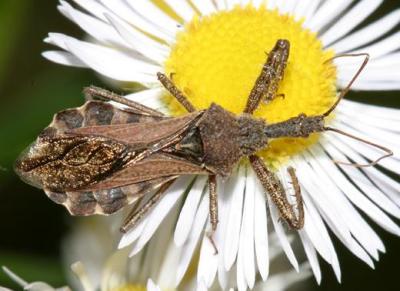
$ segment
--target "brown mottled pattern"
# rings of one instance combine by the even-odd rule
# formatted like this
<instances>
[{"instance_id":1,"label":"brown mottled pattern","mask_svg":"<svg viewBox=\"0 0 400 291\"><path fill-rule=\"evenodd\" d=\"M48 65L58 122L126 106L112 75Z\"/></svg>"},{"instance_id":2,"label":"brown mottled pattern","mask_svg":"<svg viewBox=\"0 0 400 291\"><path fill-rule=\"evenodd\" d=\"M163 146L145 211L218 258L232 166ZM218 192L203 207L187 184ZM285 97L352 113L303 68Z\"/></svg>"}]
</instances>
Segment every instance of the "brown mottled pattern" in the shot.
<instances>
[{"instance_id":1,"label":"brown mottled pattern","mask_svg":"<svg viewBox=\"0 0 400 291\"><path fill-rule=\"evenodd\" d=\"M45 188L56 192L81 189L84 186L97 181L101 176L111 172L123 166L123 160L126 154L126 146L123 144L97 137L65 137L61 136L54 138L43 138L31 148L30 153L17 162L16 167L17 171L20 175L32 180L32 184L41 188Z\"/></svg>"},{"instance_id":2,"label":"brown mottled pattern","mask_svg":"<svg viewBox=\"0 0 400 291\"><path fill-rule=\"evenodd\" d=\"M155 179L122 187L118 187L106 190L79 192L68 192L64 193L53 192L45 189L46 193L51 200L58 204L64 205L73 216L87 216L95 214L108 215L116 212L126 205L131 203L142 197L146 194L158 188L165 183L175 178L173 175L169 177Z\"/></svg>"},{"instance_id":3,"label":"brown mottled pattern","mask_svg":"<svg viewBox=\"0 0 400 291\"><path fill-rule=\"evenodd\" d=\"M120 109L107 103L100 101L88 101L83 106L62 111L55 114L52 123L41 133L40 137L49 136L54 136L57 134L61 134L69 130L79 128L90 126L134 123L156 121L167 119L167 117L163 117L143 115L131 112L129 109Z\"/></svg>"}]
</instances>

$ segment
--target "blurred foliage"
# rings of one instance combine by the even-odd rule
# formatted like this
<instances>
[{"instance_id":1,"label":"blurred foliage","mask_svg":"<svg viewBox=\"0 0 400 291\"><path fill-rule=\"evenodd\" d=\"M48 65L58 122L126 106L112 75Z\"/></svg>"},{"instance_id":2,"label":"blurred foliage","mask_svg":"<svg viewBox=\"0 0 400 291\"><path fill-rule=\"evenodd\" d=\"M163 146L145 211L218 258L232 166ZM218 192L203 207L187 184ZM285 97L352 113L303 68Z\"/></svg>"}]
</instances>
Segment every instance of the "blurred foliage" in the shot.
<instances>
[{"instance_id":1,"label":"blurred foliage","mask_svg":"<svg viewBox=\"0 0 400 291\"><path fill-rule=\"evenodd\" d=\"M20 35L20 31L23 27L26 16L27 11L30 4L29 1L13 0L4 0L0 2L0 17L1 21L0 32L0 80L3 80L3 76L5 72L7 66L5 65L9 59L10 54L11 54L17 39ZM13 33L10 33L10 27L14 28L13 29Z\"/></svg>"},{"instance_id":2,"label":"blurred foliage","mask_svg":"<svg viewBox=\"0 0 400 291\"><path fill-rule=\"evenodd\" d=\"M66 68L46 61L39 54L49 47L41 42L48 32L55 31L77 36L81 36L81 31L57 12L56 7L58 0L0 0L0 153L0 265L5 265L28 281L46 281L55 286L62 286L66 283L60 258L60 241L67 231L69 218L65 210L51 202L42 191L22 183L13 172L12 165L18 154L32 142L40 131L49 124L54 113L62 109L80 105L83 100L81 92L83 86L95 83L101 85L94 74L87 70ZM354 257L338 242L336 244L343 273L343 285L338 285L329 266L323 263L323 281L321 290L377 290L385 284L385 290L399 290L396 287L392 288L390 283L397 284L397 259L400 255L400 239L396 239L379 228L375 228L387 246L388 252L377 265L377 270L373 271ZM353 92L348 98L360 101L396 107L400 107L399 92ZM392 1L386 0L383 8L376 13L375 18L385 14L394 9L400 7L400 1ZM0 271L0 285L13 286L4 274Z\"/></svg>"}]
</instances>

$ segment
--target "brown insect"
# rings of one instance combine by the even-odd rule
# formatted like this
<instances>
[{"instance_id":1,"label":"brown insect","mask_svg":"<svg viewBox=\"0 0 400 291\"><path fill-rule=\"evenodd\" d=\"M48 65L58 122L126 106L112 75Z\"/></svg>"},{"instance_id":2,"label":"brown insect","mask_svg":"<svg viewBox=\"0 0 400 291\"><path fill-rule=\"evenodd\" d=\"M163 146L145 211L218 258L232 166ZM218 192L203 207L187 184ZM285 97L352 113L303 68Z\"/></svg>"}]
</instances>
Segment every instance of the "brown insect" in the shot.
<instances>
[{"instance_id":1,"label":"brown insect","mask_svg":"<svg viewBox=\"0 0 400 291\"><path fill-rule=\"evenodd\" d=\"M159 189L146 204L129 215L121 229L124 233L134 226L159 200L177 177L184 174L209 175L210 222L212 226L211 241L218 224L218 213L216 176L227 177L242 158L248 158L265 190L277 207L281 217L291 228L300 229L304 226L304 213L300 187L293 168L287 168L295 189L296 207L290 205L282 184L256 153L260 149L267 147L269 140L284 137L307 137L311 134L331 130L346 134L338 130L325 126L325 119L335 108L367 63L368 54L363 64L348 86L340 95L337 102L324 114L314 116L300 115L279 123L269 124L252 116L262 100L270 101L274 98L288 61L290 45L288 40L278 40L271 51L249 96L243 114L236 116L216 104L211 104L209 109L198 111L168 77L159 73L158 78L167 90L190 112L182 117L170 118L157 111L105 90L94 87L86 88L84 92L89 100L82 107L61 111L55 115L51 124L41 133L36 141L16 162L16 171L25 181L44 190L50 199L65 206L72 215L110 214L135 201L154 190ZM121 110L107 102L93 100L96 98L117 102L127 107ZM368 143L388 152L384 157L391 155L390 150L369 142Z\"/></svg>"}]
</instances>

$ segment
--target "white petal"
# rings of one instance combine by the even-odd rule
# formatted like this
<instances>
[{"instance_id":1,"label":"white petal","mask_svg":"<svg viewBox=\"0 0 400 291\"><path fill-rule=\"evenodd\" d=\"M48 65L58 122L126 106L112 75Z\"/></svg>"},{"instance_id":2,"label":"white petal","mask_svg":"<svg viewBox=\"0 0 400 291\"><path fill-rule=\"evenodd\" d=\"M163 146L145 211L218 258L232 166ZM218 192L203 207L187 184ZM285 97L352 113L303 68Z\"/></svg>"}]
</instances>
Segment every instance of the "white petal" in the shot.
<instances>
[{"instance_id":1,"label":"white petal","mask_svg":"<svg viewBox=\"0 0 400 291\"><path fill-rule=\"evenodd\" d=\"M400 83L400 66L394 68L387 67L387 68L376 69L372 70L372 69L364 71L358 78L355 83L357 86L357 83L380 82L387 82ZM347 80L348 83L354 75L354 70L348 70L338 69L338 78L341 84L345 84Z\"/></svg>"},{"instance_id":2,"label":"white petal","mask_svg":"<svg viewBox=\"0 0 400 291\"><path fill-rule=\"evenodd\" d=\"M303 19L306 21L311 18L314 14L320 3L320 1L318 0L302 0L298 2L298 4L295 9L294 14L298 20Z\"/></svg>"},{"instance_id":3,"label":"white petal","mask_svg":"<svg viewBox=\"0 0 400 291\"><path fill-rule=\"evenodd\" d=\"M396 10L385 16L363 28L345 37L331 46L336 52L340 53L348 51L353 50L373 41L382 36L389 31L399 23L400 23L400 10Z\"/></svg>"},{"instance_id":4,"label":"white petal","mask_svg":"<svg viewBox=\"0 0 400 291\"><path fill-rule=\"evenodd\" d=\"M200 250L200 256L198 266L197 274L197 278L198 282L203 281L209 289L214 281L218 268L218 255L216 255L213 247L208 237L204 235L202 242ZM210 221L207 219L206 232L210 232ZM214 235L214 241L216 241Z\"/></svg>"},{"instance_id":5,"label":"white petal","mask_svg":"<svg viewBox=\"0 0 400 291\"><path fill-rule=\"evenodd\" d=\"M339 186L349 199L351 201L361 209L364 209L364 211L375 212L372 208L376 208L366 197L354 187L352 185L335 167L328 159L324 158L320 158L319 160L322 168L323 167L329 171L339 185ZM353 212L354 219L351 219L350 230L354 236L358 241L369 253L372 256L376 259L378 259L378 251L382 244L380 240L374 231L369 226L365 221L357 212ZM321 152L323 151L316 147L311 150L314 152L314 156L322 156ZM368 208L370 210L365 210Z\"/></svg>"},{"instance_id":6,"label":"white petal","mask_svg":"<svg viewBox=\"0 0 400 291\"><path fill-rule=\"evenodd\" d=\"M318 286L321 282L321 278L322 278L320 266L318 260L317 251L316 253L315 249L312 244L307 235L304 231L300 231L299 234L304 247L305 252L308 260L312 269L314 276L315 277L318 284Z\"/></svg>"},{"instance_id":7,"label":"white petal","mask_svg":"<svg viewBox=\"0 0 400 291\"><path fill-rule=\"evenodd\" d=\"M391 130L390 128L383 128L379 126L371 125L367 125L369 124L364 122L365 116L361 118L354 117L354 116L350 117L345 115L340 117L340 121L336 121L339 126L342 124L347 127L351 127L353 131L358 131L362 134L368 139L368 137L376 138L383 141L387 147L395 149L400 146L400 136L396 133L398 133L398 129ZM378 152L380 151L375 148L371 146L371 148ZM399 157L395 152L394 158Z\"/></svg>"},{"instance_id":8,"label":"white petal","mask_svg":"<svg viewBox=\"0 0 400 291\"><path fill-rule=\"evenodd\" d=\"M228 9L227 8L226 1L224 0L215 0L215 2L217 10L221 10L220 11ZM254 2L253 0L253 4L254 6Z\"/></svg>"},{"instance_id":9,"label":"white petal","mask_svg":"<svg viewBox=\"0 0 400 291\"><path fill-rule=\"evenodd\" d=\"M176 280L176 286L179 284L184 276L192 258L197 244L202 233L209 214L208 210L209 200L207 195L203 195L203 197L195 216L194 223L189 236L186 243L183 247L179 264L177 269Z\"/></svg>"},{"instance_id":10,"label":"white petal","mask_svg":"<svg viewBox=\"0 0 400 291\"><path fill-rule=\"evenodd\" d=\"M229 207L229 216L227 228L226 237L229 237L231 239L225 240L224 248L224 255L225 267L228 271L232 266L235 260L238 251L241 220L242 220L242 213L243 197L245 182L244 171L244 167L239 167L238 173L232 174L230 180L236 181L236 185L232 193L232 201Z\"/></svg>"},{"instance_id":11,"label":"white petal","mask_svg":"<svg viewBox=\"0 0 400 291\"><path fill-rule=\"evenodd\" d=\"M379 106L368 104L347 100L343 100L338 110L345 110L350 113L359 113L360 116L373 116L382 119L386 119L400 122L399 110L394 108Z\"/></svg>"},{"instance_id":12,"label":"white petal","mask_svg":"<svg viewBox=\"0 0 400 291\"><path fill-rule=\"evenodd\" d=\"M42 56L51 61L60 64L75 67L85 68L88 66L85 64L76 57L70 53L69 52L61 51L46 51L42 53Z\"/></svg>"},{"instance_id":13,"label":"white petal","mask_svg":"<svg viewBox=\"0 0 400 291\"><path fill-rule=\"evenodd\" d=\"M149 22L144 19L139 15L133 11L129 5L123 1L107 0L98 0L106 7L116 15L120 17L129 23L143 31L153 35L156 37L161 39L171 44L174 40L174 35L170 34L164 30L159 27L154 25L154 24Z\"/></svg>"},{"instance_id":14,"label":"white petal","mask_svg":"<svg viewBox=\"0 0 400 291\"><path fill-rule=\"evenodd\" d=\"M95 16L99 19L106 21L106 18L104 17L104 13L109 13L110 11L100 3L98 1L94 0L72 0L75 2L84 9L88 12Z\"/></svg>"},{"instance_id":15,"label":"white petal","mask_svg":"<svg viewBox=\"0 0 400 291\"><path fill-rule=\"evenodd\" d=\"M224 252L223 248L225 245L225 240L230 237L226 236L229 216L229 208L232 201L232 190L233 183L224 181L222 179L218 179L218 184L217 189L218 193L219 221L218 228L216 233L215 238L218 244L217 247L222 248L221 249L218 255L218 267L217 265L218 273L218 280L220 285L222 289L226 289L229 283L229 272L225 269L224 258Z\"/></svg>"},{"instance_id":16,"label":"white petal","mask_svg":"<svg viewBox=\"0 0 400 291\"><path fill-rule=\"evenodd\" d=\"M320 166L313 156L307 153L303 153L304 159L309 163L302 163L302 170L298 169L297 174L301 177L302 183L306 184L305 179L309 179L318 173L318 182L313 180L314 185L306 185L309 189L310 194L315 201L319 200L318 203L325 202L318 207L323 211L321 213L324 219L334 233L343 243L355 255L372 267L373 267L373 262L365 251L361 247L352 236L349 228L352 228L357 219L358 218L352 218L357 212L354 208L343 195L343 194L337 187L339 182L331 180L333 175L338 173L331 173L327 174L325 169ZM327 196L320 199L321 194ZM318 160L322 159L318 156ZM322 205L325 209L321 208ZM307 176L301 176L308 174Z\"/></svg>"},{"instance_id":17,"label":"white petal","mask_svg":"<svg viewBox=\"0 0 400 291\"><path fill-rule=\"evenodd\" d=\"M339 263L338 258L331 239L325 225L312 200L312 196L307 190L302 187L303 193L304 205L306 214L309 219L305 223L304 228L304 232L306 232L307 237L312 243L315 248L325 261L329 263L332 267L339 282L340 282L341 278L341 272ZM305 161L301 161L302 164Z\"/></svg>"},{"instance_id":18,"label":"white petal","mask_svg":"<svg viewBox=\"0 0 400 291\"><path fill-rule=\"evenodd\" d=\"M387 91L400 90L400 83L398 82L356 82L352 87L351 89L354 90L375 91ZM347 86L348 81L339 80L339 87L344 88Z\"/></svg>"},{"instance_id":19,"label":"white petal","mask_svg":"<svg viewBox=\"0 0 400 291\"><path fill-rule=\"evenodd\" d=\"M299 272L299 266L297 260L289 242L288 238L283 228L282 224L278 221L280 216L278 211L275 205L271 199L269 194L268 196L268 202L271 215L271 217L274 227L276 233L284 251L290 262L297 272L298 270Z\"/></svg>"},{"instance_id":20,"label":"white petal","mask_svg":"<svg viewBox=\"0 0 400 291\"><path fill-rule=\"evenodd\" d=\"M161 97L163 93L163 89L161 88L156 88L152 89L149 89L126 95L124 97L130 100L140 103L144 105L160 111L164 113L165 105L166 104L162 103L160 96Z\"/></svg>"},{"instance_id":21,"label":"white petal","mask_svg":"<svg viewBox=\"0 0 400 291\"><path fill-rule=\"evenodd\" d=\"M358 128L346 123L336 121L335 127L340 127L346 132L364 139L367 140L385 140L385 145L390 148L396 149L400 143L399 137L395 133L387 132L378 128L370 127L368 132L365 128ZM347 137L340 136L340 140L352 147L357 148L360 153L369 159L374 160L381 156L382 156L382 151L376 148ZM395 152L393 157L381 160L379 163L381 166L395 173L400 173L400 164L398 161L399 158L397 153Z\"/></svg>"},{"instance_id":22,"label":"white petal","mask_svg":"<svg viewBox=\"0 0 400 291\"><path fill-rule=\"evenodd\" d=\"M236 268L237 274L236 273L237 285L238 291L246 291L247 289L247 285L245 276L244 272L243 255L242 251L243 253L242 247L241 249L239 245L238 255L236 264Z\"/></svg>"},{"instance_id":23,"label":"white petal","mask_svg":"<svg viewBox=\"0 0 400 291\"><path fill-rule=\"evenodd\" d=\"M294 271L283 272L279 272L271 277L268 281L264 283L262 282L258 284L254 290L257 291L284 291L289 289L292 285L296 283L304 280L310 276L311 274L308 264L303 264L301 267L301 272L297 273Z\"/></svg>"},{"instance_id":24,"label":"white petal","mask_svg":"<svg viewBox=\"0 0 400 291\"><path fill-rule=\"evenodd\" d=\"M164 0L165 3L172 9L177 13L177 15L187 22L191 21L192 19L195 15L195 13L189 3L185 0Z\"/></svg>"},{"instance_id":25,"label":"white petal","mask_svg":"<svg viewBox=\"0 0 400 291\"><path fill-rule=\"evenodd\" d=\"M277 0L272 0L268 1L263 1L266 2L267 6L267 8L271 10L276 8L278 4L277 5Z\"/></svg>"},{"instance_id":26,"label":"white petal","mask_svg":"<svg viewBox=\"0 0 400 291\"><path fill-rule=\"evenodd\" d=\"M369 53L372 59L380 57L397 50L400 48L400 31L397 32L379 41L374 44L360 48L355 51L352 51L352 53L364 52L368 52Z\"/></svg>"},{"instance_id":27,"label":"white petal","mask_svg":"<svg viewBox=\"0 0 400 291\"><path fill-rule=\"evenodd\" d=\"M134 255L139 252L150 239L168 213L176 203L188 186L188 183L191 179L186 176L182 176L175 181L170 187L165 194L165 195L157 205L148 213L145 226L141 235L139 239L135 242L132 250L130 255Z\"/></svg>"},{"instance_id":28,"label":"white petal","mask_svg":"<svg viewBox=\"0 0 400 291\"><path fill-rule=\"evenodd\" d=\"M354 0L326 0L322 2L321 7L316 11L316 12L309 20L304 23L304 25L314 31L320 31L324 26L328 24L333 20L349 6Z\"/></svg>"},{"instance_id":29,"label":"white petal","mask_svg":"<svg viewBox=\"0 0 400 291\"><path fill-rule=\"evenodd\" d=\"M206 177L198 176L190 191L187 195L185 202L180 212L179 218L177 222L176 227L174 234L174 240L177 246L181 246L185 243L189 236L193 225L197 209L199 205L202 194L206 185Z\"/></svg>"},{"instance_id":30,"label":"white petal","mask_svg":"<svg viewBox=\"0 0 400 291\"><path fill-rule=\"evenodd\" d=\"M22 287L26 287L24 286L28 285L28 282L23 279L8 268L4 266L2 266L2 270L6 273L9 278L14 281L14 282Z\"/></svg>"},{"instance_id":31,"label":"white petal","mask_svg":"<svg viewBox=\"0 0 400 291\"><path fill-rule=\"evenodd\" d=\"M65 38L64 40L68 50L89 66L94 70L103 75L112 79L123 81L150 83L157 82L155 75L161 68L135 59L119 51L106 47L81 41L71 38Z\"/></svg>"},{"instance_id":32,"label":"white petal","mask_svg":"<svg viewBox=\"0 0 400 291\"><path fill-rule=\"evenodd\" d=\"M152 60L160 64L164 62L169 51L169 48L160 44L144 35L133 27L129 27L129 25L121 20L119 20L111 15L106 14L108 21L113 25L115 29L127 43L130 47Z\"/></svg>"},{"instance_id":33,"label":"white petal","mask_svg":"<svg viewBox=\"0 0 400 291\"><path fill-rule=\"evenodd\" d=\"M354 203L369 216L378 224L383 228L390 232L400 236L400 229L398 225L397 225L383 212L362 195L354 195L358 192L350 192L348 196L352 201ZM349 141L345 141L341 138L331 136L328 138L339 141L343 144L349 144ZM360 153L365 155L366 151L363 146L357 145L357 148Z\"/></svg>"},{"instance_id":34,"label":"white petal","mask_svg":"<svg viewBox=\"0 0 400 291\"><path fill-rule=\"evenodd\" d=\"M202 244L200 251L200 255L198 269L198 273L197 277L198 281L203 281L206 283L207 287L211 287L213 283L219 267L222 263L221 260L222 252L218 254L215 254L215 250L210 241L209 236L204 236ZM229 193L225 193L224 188L224 184L219 177L217 180L218 207L219 213L218 212L219 223L216 231L214 234L213 239L218 250L224 245L224 240L226 236L226 227L228 215L227 201L230 201ZM206 230L207 233L211 233L211 223L208 223Z\"/></svg>"},{"instance_id":35,"label":"white petal","mask_svg":"<svg viewBox=\"0 0 400 291\"><path fill-rule=\"evenodd\" d=\"M217 11L211 0L190 0L201 13L203 15L207 15Z\"/></svg>"},{"instance_id":36,"label":"white petal","mask_svg":"<svg viewBox=\"0 0 400 291\"><path fill-rule=\"evenodd\" d=\"M162 291L160 287L155 284L151 279L148 279L147 286L146 285L147 291Z\"/></svg>"},{"instance_id":37,"label":"white petal","mask_svg":"<svg viewBox=\"0 0 400 291\"><path fill-rule=\"evenodd\" d=\"M256 187L255 198L254 223L254 233L255 249L258 269L263 280L263 281L267 280L269 272L269 253L268 234L266 200L265 192L260 182L251 168L249 168L248 173L248 179L253 179Z\"/></svg>"},{"instance_id":38,"label":"white petal","mask_svg":"<svg viewBox=\"0 0 400 291\"><path fill-rule=\"evenodd\" d=\"M249 288L252 289L254 285L255 281L255 271L254 248L254 212L255 204L254 206L255 192L255 182L253 178L248 178L246 177L244 205L243 210L243 215L240 236L239 248L239 252L238 257L242 255L242 262L243 266L242 269L244 273L243 274Z\"/></svg>"},{"instance_id":39,"label":"white petal","mask_svg":"<svg viewBox=\"0 0 400 291\"><path fill-rule=\"evenodd\" d=\"M161 286L172 286L174 283L174 278L165 270L176 269L178 263L178 259L180 255L180 250L175 246L171 240L164 239L171 234L174 228L179 206L177 204L170 212L161 224L162 224L155 233L145 249L143 258L140 264L140 273L138 282L145 282L149 278L154 279L157 284Z\"/></svg>"},{"instance_id":40,"label":"white petal","mask_svg":"<svg viewBox=\"0 0 400 291\"><path fill-rule=\"evenodd\" d=\"M400 65L400 52L395 52L386 55L382 57L372 59L370 63L368 65L369 68L378 68L395 66L397 69Z\"/></svg>"},{"instance_id":41,"label":"white petal","mask_svg":"<svg viewBox=\"0 0 400 291\"><path fill-rule=\"evenodd\" d=\"M346 224L352 234L359 241L357 242L351 237L344 237L338 236L351 251L362 260L368 264L372 268L374 267L373 263L365 251L360 247L359 243L368 251L370 255L377 257L377 251L374 245L368 239L365 230L369 230L365 222L351 204L345 199L341 193L337 193L335 196L342 208L342 216L346 218ZM319 155L318 160L309 162L313 165L315 171L318 171L320 177L325 176L321 171L328 171L329 168L329 176L332 180L336 182L339 187L347 197L351 201L354 203L367 204L365 197L356 191L346 179L342 177L340 171L331 169L325 159ZM371 203L370 208L374 207ZM321 163L320 167L317 163ZM362 209L362 206L357 205Z\"/></svg>"},{"instance_id":42,"label":"white petal","mask_svg":"<svg viewBox=\"0 0 400 291\"><path fill-rule=\"evenodd\" d=\"M332 261L332 253L335 253L331 240L327 231L322 221L322 219L316 210L312 202L308 197L309 193L304 188L304 207L305 215L307 218L305 221L304 230L302 231L303 239L309 240L318 251L324 260L331 264ZM308 246L304 245L305 249Z\"/></svg>"},{"instance_id":43,"label":"white petal","mask_svg":"<svg viewBox=\"0 0 400 291\"><path fill-rule=\"evenodd\" d=\"M110 25L96 18L81 12L81 11L75 9L65 1L60 1L61 5L58 6L58 8L63 14L69 18L79 26L83 30L94 38L100 42L116 46L126 47L126 44Z\"/></svg>"},{"instance_id":44,"label":"white petal","mask_svg":"<svg viewBox=\"0 0 400 291\"><path fill-rule=\"evenodd\" d=\"M365 241L374 245L373 248L374 249L384 252L385 250L384 246L381 240L369 225L369 224L364 221L360 215L358 221L363 223L358 223L359 227L353 229L356 231L360 231L357 237L362 237L365 233ZM324 147L329 153L330 155L343 161L348 160L343 156L338 149L333 147L335 143L330 139L331 144L325 143ZM353 177L356 172L358 177L362 176L364 182L366 178L358 171L345 166L340 166L342 170L346 172L349 176L349 179ZM346 154L351 154L349 155L355 162L366 163L356 155L352 155L352 150L348 151L343 144L339 149L346 151ZM371 188L365 192L373 201L377 201L376 195L372 195L373 192L377 192L378 188L373 189ZM383 206L387 204L391 207L392 201L386 201L386 197L384 196L378 199L384 202L378 202L378 205ZM362 189L360 185L357 180L352 179L353 184L354 183ZM382 195L382 193L378 193L378 195Z\"/></svg>"},{"instance_id":45,"label":"white petal","mask_svg":"<svg viewBox=\"0 0 400 291\"><path fill-rule=\"evenodd\" d=\"M46 283L42 282L34 282L29 284L24 287L24 290L31 291L56 291L56 289L55 289Z\"/></svg>"},{"instance_id":46,"label":"white petal","mask_svg":"<svg viewBox=\"0 0 400 291\"><path fill-rule=\"evenodd\" d=\"M321 40L325 46L329 46L331 43L345 35L349 32L366 18L374 11L376 10L379 5L384 1L382 0L362 0L353 7L343 16L329 29L321 36Z\"/></svg>"},{"instance_id":47,"label":"white petal","mask_svg":"<svg viewBox=\"0 0 400 291\"><path fill-rule=\"evenodd\" d=\"M198 281L197 288L196 290L199 291L207 291L208 289L204 281L200 281L199 283Z\"/></svg>"},{"instance_id":48,"label":"white petal","mask_svg":"<svg viewBox=\"0 0 400 291\"><path fill-rule=\"evenodd\" d=\"M160 27L166 31L171 35L175 35L178 30L178 22L177 22L169 16L163 11L159 9L156 5L151 2L153 1L143 0L125 0L136 13L140 15L150 23L152 23L156 26Z\"/></svg>"},{"instance_id":49,"label":"white petal","mask_svg":"<svg viewBox=\"0 0 400 291\"><path fill-rule=\"evenodd\" d=\"M141 235L147 222L146 218L140 220L138 224L133 228L123 235L119 243L118 248L119 249L125 248L125 247L134 243ZM147 199L143 199L140 203L138 207L139 209L145 205L151 197L153 195L148 195Z\"/></svg>"}]
</instances>

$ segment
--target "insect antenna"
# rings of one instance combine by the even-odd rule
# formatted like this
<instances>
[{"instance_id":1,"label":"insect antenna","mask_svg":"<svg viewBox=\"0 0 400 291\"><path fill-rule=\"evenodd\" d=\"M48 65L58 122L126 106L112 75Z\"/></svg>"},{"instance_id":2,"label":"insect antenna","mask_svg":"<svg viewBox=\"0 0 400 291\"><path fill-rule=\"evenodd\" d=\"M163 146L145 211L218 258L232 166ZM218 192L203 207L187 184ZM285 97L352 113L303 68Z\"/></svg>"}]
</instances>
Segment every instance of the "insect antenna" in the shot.
<instances>
[{"instance_id":1,"label":"insect antenna","mask_svg":"<svg viewBox=\"0 0 400 291\"><path fill-rule=\"evenodd\" d=\"M324 131L332 131L372 146L386 152L386 154L371 162L367 164L349 163L347 162L335 161L336 164L348 165L361 168L362 167L367 167L376 165L380 161L388 157L393 156L393 151L385 147L367 140L348 133L336 128L328 127L324 127ZM348 84L341 92L338 97L336 101L329 110L322 114L323 117L327 117L337 107L340 102L349 91L351 87L364 69L365 69L370 57L368 53L359 53L357 54L340 54L333 57L327 60L326 62L329 62L337 58L344 57L351 57L364 56L365 58L362 64L356 73Z\"/></svg>"},{"instance_id":2,"label":"insect antenna","mask_svg":"<svg viewBox=\"0 0 400 291\"><path fill-rule=\"evenodd\" d=\"M366 66L368 62L370 57L368 53L360 53L356 54L340 54L335 56L331 58L324 62L326 63L338 58L345 57L351 57L364 56L365 58L362 64L356 73L348 84L340 93L337 100L328 111L325 112L322 116L326 117L333 111L334 111L337 106L344 97L349 91L351 87L359 76Z\"/></svg>"},{"instance_id":3,"label":"insect antenna","mask_svg":"<svg viewBox=\"0 0 400 291\"><path fill-rule=\"evenodd\" d=\"M337 133L351 138L362 142L366 144L370 145L383 151L387 153L386 154L371 162L367 164L349 163L348 162L334 161L337 164L354 166L359 168L364 167L374 166L375 165L382 160L388 157L393 156L393 151L381 145L372 142L362 138L356 136L345 132L339 129L330 127L324 127L325 132L326 131L332 131Z\"/></svg>"}]
</instances>

